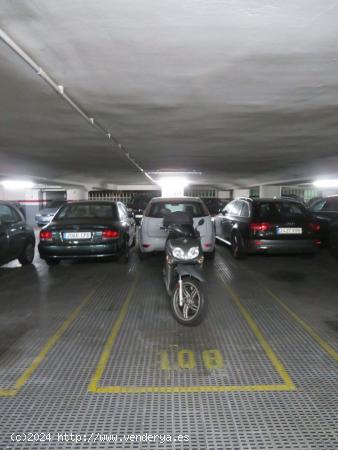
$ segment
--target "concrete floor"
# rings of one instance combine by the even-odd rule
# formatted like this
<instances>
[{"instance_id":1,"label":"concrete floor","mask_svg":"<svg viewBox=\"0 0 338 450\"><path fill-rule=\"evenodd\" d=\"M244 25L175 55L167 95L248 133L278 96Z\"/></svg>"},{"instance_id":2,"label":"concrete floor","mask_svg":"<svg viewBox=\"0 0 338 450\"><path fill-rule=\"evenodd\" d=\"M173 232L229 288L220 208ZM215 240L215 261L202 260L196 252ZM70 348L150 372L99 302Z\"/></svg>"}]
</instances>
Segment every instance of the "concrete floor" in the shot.
<instances>
[{"instance_id":1,"label":"concrete floor","mask_svg":"<svg viewBox=\"0 0 338 450\"><path fill-rule=\"evenodd\" d=\"M205 322L193 330L178 325L171 316L161 276L161 256L156 256L140 263L134 251L129 265L107 262L69 262L50 268L36 256L34 266L21 268L16 262L0 268L0 449L104 449L151 448L277 450L338 450L338 262L324 252L311 259L300 256L253 256L242 262L234 261L226 247L218 246L215 261L205 264L209 309Z\"/></svg>"}]
</instances>

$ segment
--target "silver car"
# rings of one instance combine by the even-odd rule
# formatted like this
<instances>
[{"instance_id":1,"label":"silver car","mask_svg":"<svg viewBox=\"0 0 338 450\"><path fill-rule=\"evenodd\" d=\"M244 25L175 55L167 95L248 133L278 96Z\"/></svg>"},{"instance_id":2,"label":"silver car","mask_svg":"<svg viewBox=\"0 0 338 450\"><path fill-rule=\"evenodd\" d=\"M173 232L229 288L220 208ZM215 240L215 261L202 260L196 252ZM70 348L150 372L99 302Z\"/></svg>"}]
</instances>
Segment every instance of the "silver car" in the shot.
<instances>
[{"instance_id":1,"label":"silver car","mask_svg":"<svg viewBox=\"0 0 338 450\"><path fill-rule=\"evenodd\" d=\"M37 225L39 226L43 226L49 223L53 218L56 213L65 202L63 201L51 201L46 207L42 209L36 214L35 219Z\"/></svg>"},{"instance_id":2,"label":"silver car","mask_svg":"<svg viewBox=\"0 0 338 450\"><path fill-rule=\"evenodd\" d=\"M139 254L141 258L152 252L164 251L167 237L166 231L162 229L164 216L170 212L181 211L187 212L191 214L194 222L195 227L202 217L204 220L204 224L198 228L201 236L201 243L203 251L206 257L212 259L215 254L215 237L214 224L207 208L201 199L194 197L167 198L159 197L151 200L145 209L138 235L139 250Z\"/></svg>"}]
</instances>

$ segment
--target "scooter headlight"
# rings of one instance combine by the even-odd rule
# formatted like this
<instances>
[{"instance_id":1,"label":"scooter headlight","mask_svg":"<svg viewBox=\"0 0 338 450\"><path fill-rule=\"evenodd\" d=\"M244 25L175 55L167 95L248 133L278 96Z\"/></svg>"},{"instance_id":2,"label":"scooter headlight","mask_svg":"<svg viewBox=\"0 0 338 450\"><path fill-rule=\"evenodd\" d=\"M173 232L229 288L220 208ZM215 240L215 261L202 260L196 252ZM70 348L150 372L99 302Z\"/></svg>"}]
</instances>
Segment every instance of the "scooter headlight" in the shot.
<instances>
[{"instance_id":1,"label":"scooter headlight","mask_svg":"<svg viewBox=\"0 0 338 450\"><path fill-rule=\"evenodd\" d=\"M199 255L199 247L195 246L197 247L191 247L188 252L187 255L187 259L193 259L198 257Z\"/></svg>"},{"instance_id":2,"label":"scooter headlight","mask_svg":"<svg viewBox=\"0 0 338 450\"><path fill-rule=\"evenodd\" d=\"M177 247L175 248L174 248L172 253L174 257L174 258L181 259L185 259L185 254L183 250L181 248Z\"/></svg>"}]
</instances>

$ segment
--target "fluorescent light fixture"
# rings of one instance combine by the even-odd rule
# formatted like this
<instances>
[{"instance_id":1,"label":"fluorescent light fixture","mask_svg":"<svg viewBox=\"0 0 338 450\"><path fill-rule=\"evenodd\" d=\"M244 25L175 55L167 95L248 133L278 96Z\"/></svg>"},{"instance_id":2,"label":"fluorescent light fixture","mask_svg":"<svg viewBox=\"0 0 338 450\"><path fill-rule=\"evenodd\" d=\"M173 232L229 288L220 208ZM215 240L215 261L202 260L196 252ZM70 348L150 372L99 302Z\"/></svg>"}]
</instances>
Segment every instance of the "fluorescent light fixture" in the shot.
<instances>
[{"instance_id":1,"label":"fluorescent light fixture","mask_svg":"<svg viewBox=\"0 0 338 450\"><path fill-rule=\"evenodd\" d=\"M35 184L31 181L25 180L5 180L1 181L1 183L4 187L5 189L12 190L28 189L33 187L34 185Z\"/></svg>"},{"instance_id":2,"label":"fluorescent light fixture","mask_svg":"<svg viewBox=\"0 0 338 450\"><path fill-rule=\"evenodd\" d=\"M313 185L318 188L338 188L338 179L320 179L313 182Z\"/></svg>"},{"instance_id":3,"label":"fluorescent light fixture","mask_svg":"<svg viewBox=\"0 0 338 450\"><path fill-rule=\"evenodd\" d=\"M161 188L162 192L162 197L177 197L184 196L184 188L189 185L189 181L184 177L178 176L167 176L169 177L164 177L158 180L157 182Z\"/></svg>"}]
</instances>

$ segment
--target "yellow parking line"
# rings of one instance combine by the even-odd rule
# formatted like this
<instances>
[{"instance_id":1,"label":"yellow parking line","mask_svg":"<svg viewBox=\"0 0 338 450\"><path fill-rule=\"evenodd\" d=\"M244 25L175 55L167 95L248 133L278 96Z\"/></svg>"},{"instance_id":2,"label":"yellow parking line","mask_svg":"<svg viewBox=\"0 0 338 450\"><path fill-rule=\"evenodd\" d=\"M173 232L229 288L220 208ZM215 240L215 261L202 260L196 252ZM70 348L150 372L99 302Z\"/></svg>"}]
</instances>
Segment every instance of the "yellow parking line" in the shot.
<instances>
[{"instance_id":1,"label":"yellow parking line","mask_svg":"<svg viewBox=\"0 0 338 450\"><path fill-rule=\"evenodd\" d=\"M286 311L287 311L290 316L300 325L304 328L307 332L322 348L326 352L338 363L338 353L331 345L318 335L316 331L309 325L303 320L292 310L274 293L267 287L263 285L263 289Z\"/></svg>"},{"instance_id":2,"label":"yellow parking line","mask_svg":"<svg viewBox=\"0 0 338 450\"><path fill-rule=\"evenodd\" d=\"M284 303L278 295L274 293L271 289L264 285L264 283L260 282L255 279L255 282L262 287L262 289L280 305L304 330L316 341L325 352L337 362L338 362L338 352L326 341L307 323L296 313ZM251 269L242 263L241 266L245 268L249 273L254 274L259 273Z\"/></svg>"},{"instance_id":3,"label":"yellow parking line","mask_svg":"<svg viewBox=\"0 0 338 450\"><path fill-rule=\"evenodd\" d=\"M276 370L284 382L292 391L295 387L282 362L278 358L274 352L270 345L264 337L257 325L251 316L248 311L242 304L238 296L232 287L221 278L220 278L227 290L229 294L233 300L251 329L253 333L257 339Z\"/></svg>"},{"instance_id":4,"label":"yellow parking line","mask_svg":"<svg viewBox=\"0 0 338 450\"><path fill-rule=\"evenodd\" d=\"M90 392L99 393L124 394L133 393L133 394L152 393L197 393L201 392L205 393L218 392L242 392L285 391L289 392L295 390L294 384L292 386L282 383L284 384L262 385L239 385L217 386L210 385L200 386L142 386L138 387L130 386L104 386L95 388L95 390L90 390Z\"/></svg>"},{"instance_id":5,"label":"yellow parking line","mask_svg":"<svg viewBox=\"0 0 338 450\"><path fill-rule=\"evenodd\" d=\"M133 296L135 289L139 276L137 275L128 291L127 296L124 302L117 319L107 340L104 347L94 374L90 382L88 389L89 392L97 392L99 382L102 377L108 363L110 355L116 339L126 316L128 311L129 305Z\"/></svg>"},{"instance_id":6,"label":"yellow parking line","mask_svg":"<svg viewBox=\"0 0 338 450\"><path fill-rule=\"evenodd\" d=\"M105 344L95 371L90 381L88 388L88 392L95 393L109 393L113 394L132 393L136 394L145 393L183 393L206 392L244 392L267 391L293 391L296 389L290 377L268 343L265 339L247 310L246 310L233 290L227 284L223 279L222 281L226 286L231 297L247 322L270 360L283 381L281 384L265 385L248 385L214 386L210 385L200 386L106 386L99 386L100 381L105 371L116 340L128 312L128 309L132 299L138 279L136 278L128 292L117 319Z\"/></svg>"},{"instance_id":7,"label":"yellow parking line","mask_svg":"<svg viewBox=\"0 0 338 450\"><path fill-rule=\"evenodd\" d=\"M58 329L50 338L42 348L38 355L34 359L31 364L23 373L17 380L13 388L0 388L0 396L13 396L17 394L20 389L24 386L36 370L41 364L48 353L56 344L60 339L65 332L71 325L79 315L81 311L91 299L93 295L101 285L104 281L105 277L100 280L80 304L78 307L76 307L68 317Z\"/></svg>"}]
</instances>

